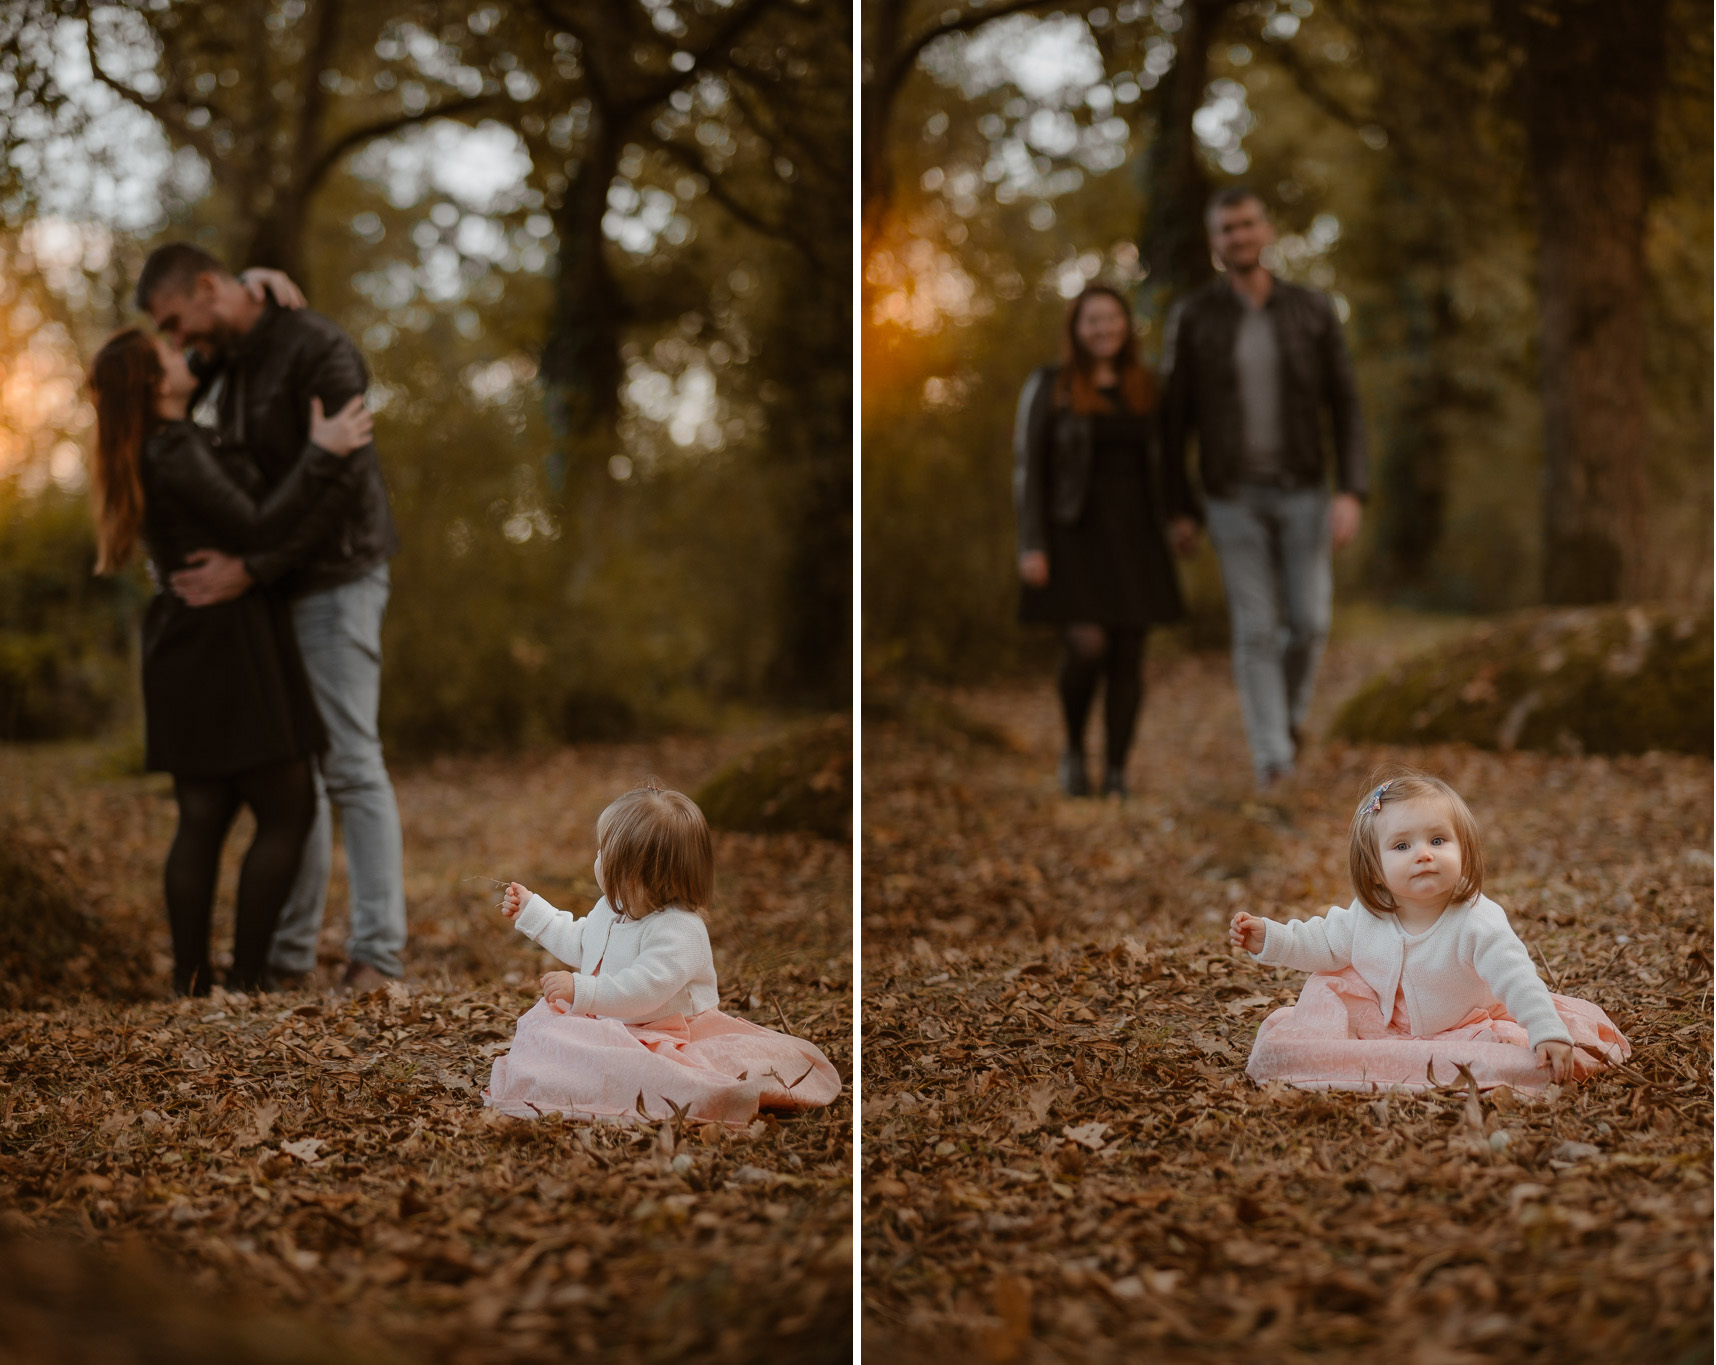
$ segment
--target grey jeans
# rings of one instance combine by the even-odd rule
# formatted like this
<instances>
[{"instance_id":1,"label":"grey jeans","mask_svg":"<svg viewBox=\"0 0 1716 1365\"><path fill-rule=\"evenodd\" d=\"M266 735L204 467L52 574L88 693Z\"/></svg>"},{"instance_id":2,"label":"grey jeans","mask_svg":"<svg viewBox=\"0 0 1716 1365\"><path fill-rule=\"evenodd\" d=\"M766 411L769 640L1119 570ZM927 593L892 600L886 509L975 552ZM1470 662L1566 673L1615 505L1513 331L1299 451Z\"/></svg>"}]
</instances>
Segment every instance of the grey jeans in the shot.
<instances>
[{"instance_id":1,"label":"grey jeans","mask_svg":"<svg viewBox=\"0 0 1716 1365\"><path fill-rule=\"evenodd\" d=\"M299 646L329 741L319 777L317 811L297 879L282 913L271 947L269 966L277 974L300 973L314 968L332 861L331 802L339 807L346 851L350 906L347 957L395 978L404 972L399 956L406 940L401 829L394 792L384 763L377 723L381 669L381 628L389 591L389 568L384 564L358 580L331 589L307 594L292 603Z\"/></svg>"},{"instance_id":2,"label":"grey jeans","mask_svg":"<svg viewBox=\"0 0 1716 1365\"><path fill-rule=\"evenodd\" d=\"M1287 490L1257 485L1240 485L1231 499L1207 499L1207 529L1220 564L1230 617L1234 671L1255 772L1264 781L1293 768L1294 746L1290 733L1302 728L1331 619L1332 583L1328 493L1320 489Z\"/></svg>"}]
</instances>

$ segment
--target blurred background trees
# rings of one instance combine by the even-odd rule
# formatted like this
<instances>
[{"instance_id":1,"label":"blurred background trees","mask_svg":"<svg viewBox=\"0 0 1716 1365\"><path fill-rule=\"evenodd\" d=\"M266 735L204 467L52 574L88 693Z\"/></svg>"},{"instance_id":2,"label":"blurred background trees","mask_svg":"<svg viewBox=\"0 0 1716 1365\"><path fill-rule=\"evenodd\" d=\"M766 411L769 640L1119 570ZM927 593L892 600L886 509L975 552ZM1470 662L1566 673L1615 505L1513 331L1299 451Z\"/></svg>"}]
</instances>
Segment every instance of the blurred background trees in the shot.
<instances>
[{"instance_id":1,"label":"blurred background trees","mask_svg":"<svg viewBox=\"0 0 1716 1365\"><path fill-rule=\"evenodd\" d=\"M1021 659L1008 462L1013 405L1029 368L1052 359L1065 303L1093 278L1122 286L1137 303L1146 351L1158 350L1166 308L1211 271L1200 220L1210 191L1237 182L1257 188L1278 221L1277 272L1334 294L1356 362L1372 442L1373 492L1360 544L1337 560L1341 599L1484 614L1542 603L1709 598L1711 579L1711 6L1690 0L1621 7L1580 0L1126 0L1113 4L963 5L875 0L864 9L881 51L912 52L910 70L892 80L886 124L872 119L868 92L890 71L867 42L862 396L866 671L975 679ZM1185 567L1193 644L1222 639L1220 583L1207 550Z\"/></svg>"},{"instance_id":2,"label":"blurred background trees","mask_svg":"<svg viewBox=\"0 0 1716 1365\"><path fill-rule=\"evenodd\" d=\"M359 342L372 366L378 438L403 536L387 630L383 725L390 743L419 751L627 734L645 727L715 724L731 706L843 707L850 678L850 17L831 0L519 0L515 3L288 0L92 5L82 0L21 0L0 14L0 528L0 738L50 737L124 720L133 703L127 649L145 580L91 581L82 451L93 436L80 365L105 333L134 320L129 290L147 250L162 239L193 238L233 265L280 265Z\"/></svg>"}]
</instances>

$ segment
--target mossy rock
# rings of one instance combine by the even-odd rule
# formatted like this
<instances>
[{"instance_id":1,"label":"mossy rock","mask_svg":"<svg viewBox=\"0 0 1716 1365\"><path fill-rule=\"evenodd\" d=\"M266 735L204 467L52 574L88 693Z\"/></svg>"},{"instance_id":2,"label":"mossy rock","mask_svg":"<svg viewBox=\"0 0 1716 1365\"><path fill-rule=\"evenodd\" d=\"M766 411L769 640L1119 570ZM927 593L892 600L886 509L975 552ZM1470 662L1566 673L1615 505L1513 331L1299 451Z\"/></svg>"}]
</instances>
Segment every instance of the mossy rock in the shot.
<instances>
[{"instance_id":1,"label":"mossy rock","mask_svg":"<svg viewBox=\"0 0 1716 1365\"><path fill-rule=\"evenodd\" d=\"M1355 741L1403 744L1462 742L1487 749L1616 754L1663 750L1708 755L1712 748L1712 614L1709 606L1635 605L1529 611L1485 622L1461 637L1406 660L1373 679L1344 705L1330 732L1336 737Z\"/></svg>"},{"instance_id":2,"label":"mossy rock","mask_svg":"<svg viewBox=\"0 0 1716 1365\"><path fill-rule=\"evenodd\" d=\"M988 748L1015 749L1016 742L999 727L975 717L942 695L919 687L885 687L868 684L864 690L862 712L865 722L900 724L920 740L946 747L969 743Z\"/></svg>"},{"instance_id":3,"label":"mossy rock","mask_svg":"<svg viewBox=\"0 0 1716 1365\"><path fill-rule=\"evenodd\" d=\"M0 1008L16 1008L43 1003L57 996L90 990L99 982L111 996L129 996L145 990L150 975L146 952L89 911L66 869L72 864L65 850L15 822L0 819Z\"/></svg>"},{"instance_id":4,"label":"mossy rock","mask_svg":"<svg viewBox=\"0 0 1716 1365\"><path fill-rule=\"evenodd\" d=\"M848 717L841 716L799 729L780 740L753 751L725 765L694 796L713 827L759 834L806 830L836 840L850 839L852 728Z\"/></svg>"}]
</instances>

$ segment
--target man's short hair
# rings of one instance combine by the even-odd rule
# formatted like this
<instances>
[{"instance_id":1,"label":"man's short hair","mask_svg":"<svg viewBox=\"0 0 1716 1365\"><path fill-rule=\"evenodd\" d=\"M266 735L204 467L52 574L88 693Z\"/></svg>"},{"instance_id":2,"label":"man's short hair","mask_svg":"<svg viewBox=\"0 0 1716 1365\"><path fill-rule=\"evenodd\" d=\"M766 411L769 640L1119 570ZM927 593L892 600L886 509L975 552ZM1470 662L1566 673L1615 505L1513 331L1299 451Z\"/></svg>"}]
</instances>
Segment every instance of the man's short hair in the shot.
<instances>
[{"instance_id":1,"label":"man's short hair","mask_svg":"<svg viewBox=\"0 0 1716 1365\"><path fill-rule=\"evenodd\" d=\"M155 249L146 260L136 286L135 303L140 310L147 312L154 297L163 292L188 293L199 276L208 273L225 276L231 274L219 260L193 244L180 242L163 245Z\"/></svg>"},{"instance_id":2,"label":"man's short hair","mask_svg":"<svg viewBox=\"0 0 1716 1365\"><path fill-rule=\"evenodd\" d=\"M1260 195L1251 187L1244 185L1235 185L1222 188L1211 196L1206 207L1206 220L1212 217L1220 210L1236 207L1244 203L1255 202L1268 217L1268 207Z\"/></svg>"}]
</instances>

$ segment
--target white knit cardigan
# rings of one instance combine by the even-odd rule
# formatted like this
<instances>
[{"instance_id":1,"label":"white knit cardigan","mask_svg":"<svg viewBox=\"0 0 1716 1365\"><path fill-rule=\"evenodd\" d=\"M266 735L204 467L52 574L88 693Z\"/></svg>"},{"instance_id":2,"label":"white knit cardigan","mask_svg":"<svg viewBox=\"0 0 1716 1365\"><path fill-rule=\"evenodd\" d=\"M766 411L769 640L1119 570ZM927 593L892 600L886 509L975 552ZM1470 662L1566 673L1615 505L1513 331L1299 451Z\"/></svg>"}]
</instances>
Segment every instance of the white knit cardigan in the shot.
<instances>
[{"instance_id":1,"label":"white knit cardigan","mask_svg":"<svg viewBox=\"0 0 1716 1365\"><path fill-rule=\"evenodd\" d=\"M1423 1038L1455 1026L1475 1008L1486 1010L1498 1003L1527 1030L1532 1048L1546 1041L1573 1041L1527 951L1500 906L1482 895L1447 908L1429 929L1408 936L1392 914L1375 915L1355 899L1348 907L1333 907L1324 916L1302 921L1265 921L1265 943L1254 959L1263 964L1310 972L1334 972L1351 965L1378 996L1385 1021L1392 1012L1397 986L1404 996L1412 1035Z\"/></svg>"},{"instance_id":2,"label":"white knit cardigan","mask_svg":"<svg viewBox=\"0 0 1716 1365\"><path fill-rule=\"evenodd\" d=\"M633 920L616 914L604 896L583 919L558 909L534 894L514 922L517 929L577 972L572 1013L613 1017L627 1023L643 1023L676 1014L689 1016L717 1006L719 997L707 927L697 914L671 906ZM599 964L600 975L590 975Z\"/></svg>"}]
</instances>

